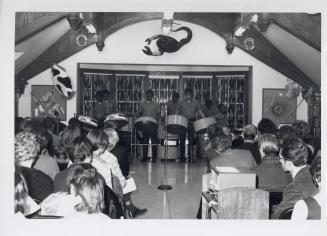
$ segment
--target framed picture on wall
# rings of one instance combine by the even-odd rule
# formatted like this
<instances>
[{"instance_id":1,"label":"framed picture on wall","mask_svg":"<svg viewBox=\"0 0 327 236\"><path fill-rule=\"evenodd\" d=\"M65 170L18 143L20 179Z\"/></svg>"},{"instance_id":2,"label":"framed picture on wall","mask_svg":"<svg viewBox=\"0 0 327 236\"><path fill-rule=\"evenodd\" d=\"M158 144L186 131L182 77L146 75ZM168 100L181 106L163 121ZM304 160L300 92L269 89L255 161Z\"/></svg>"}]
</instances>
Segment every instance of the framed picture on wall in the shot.
<instances>
[{"instance_id":1,"label":"framed picture on wall","mask_svg":"<svg viewBox=\"0 0 327 236\"><path fill-rule=\"evenodd\" d=\"M58 93L54 85L32 85L31 92L31 109L32 117L45 117L49 116L58 119L62 121L66 121L67 117L67 99L62 96Z\"/></svg>"},{"instance_id":2,"label":"framed picture on wall","mask_svg":"<svg viewBox=\"0 0 327 236\"><path fill-rule=\"evenodd\" d=\"M266 118L270 119L274 122L277 127L281 124L288 124L293 123L296 119L296 114L297 98L295 97L289 98L285 96L285 89L263 89L262 113L262 118Z\"/></svg>"}]
</instances>

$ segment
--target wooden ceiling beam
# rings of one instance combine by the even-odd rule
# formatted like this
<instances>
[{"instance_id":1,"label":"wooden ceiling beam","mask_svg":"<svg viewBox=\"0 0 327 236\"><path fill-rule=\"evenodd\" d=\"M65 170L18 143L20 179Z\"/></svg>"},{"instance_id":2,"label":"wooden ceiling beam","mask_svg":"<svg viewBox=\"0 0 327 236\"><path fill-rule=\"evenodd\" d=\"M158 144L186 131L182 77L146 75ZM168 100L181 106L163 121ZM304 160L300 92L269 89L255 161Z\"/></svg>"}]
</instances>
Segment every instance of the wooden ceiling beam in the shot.
<instances>
[{"instance_id":1,"label":"wooden ceiling beam","mask_svg":"<svg viewBox=\"0 0 327 236\"><path fill-rule=\"evenodd\" d=\"M17 12L15 17L16 21L15 38L15 45L16 45L37 33L49 26L62 19L66 16L66 13L47 12L39 13L21 12Z\"/></svg>"},{"instance_id":2,"label":"wooden ceiling beam","mask_svg":"<svg viewBox=\"0 0 327 236\"><path fill-rule=\"evenodd\" d=\"M63 36L56 42L52 45L44 52L25 68L15 76L17 80L18 79L22 79L26 81L30 79L45 70L49 68L54 63L58 63L91 45L97 42L96 38L92 37L88 38L88 42L85 46L81 47L76 44L76 38L80 31L71 29ZM104 14L103 36L104 40L108 35L126 26L139 22L146 20L155 19L162 19L162 13L127 13L116 13Z\"/></svg>"},{"instance_id":3,"label":"wooden ceiling beam","mask_svg":"<svg viewBox=\"0 0 327 236\"><path fill-rule=\"evenodd\" d=\"M306 43L317 50L321 52L321 15L319 14L312 15L305 13L285 13L281 14L273 13L269 13L269 17L272 21L274 23L288 32Z\"/></svg>"},{"instance_id":4,"label":"wooden ceiling beam","mask_svg":"<svg viewBox=\"0 0 327 236\"><path fill-rule=\"evenodd\" d=\"M243 33L243 37L239 37L234 39L234 45L246 52L257 59L284 75L298 83L304 87L318 86L296 66L282 53L272 44L258 31L253 27ZM247 38L251 38L254 39L254 48L251 50L247 49L245 43L244 43Z\"/></svg>"},{"instance_id":5,"label":"wooden ceiling beam","mask_svg":"<svg viewBox=\"0 0 327 236\"><path fill-rule=\"evenodd\" d=\"M305 87L311 87L314 83L304 73L291 62L276 48L253 27L252 27L244 33L243 37L233 38L231 52L233 49L234 45L238 47L264 63ZM70 30L61 38L40 56L37 58L28 66L20 72L17 78L23 78L27 80L40 73L50 67L53 63L57 63L93 44L97 42L94 38L90 38L86 46L80 48L75 42L78 31ZM229 36L233 33L235 28L239 23L240 13L175 13L174 20L180 20L196 24L204 27L216 33L228 42ZM111 13L109 14L104 14L103 37L105 39L109 35L122 28L129 25L146 20L158 19L162 19L163 13ZM244 44L244 40L249 37L254 38L255 46L253 50L247 50Z\"/></svg>"}]
</instances>

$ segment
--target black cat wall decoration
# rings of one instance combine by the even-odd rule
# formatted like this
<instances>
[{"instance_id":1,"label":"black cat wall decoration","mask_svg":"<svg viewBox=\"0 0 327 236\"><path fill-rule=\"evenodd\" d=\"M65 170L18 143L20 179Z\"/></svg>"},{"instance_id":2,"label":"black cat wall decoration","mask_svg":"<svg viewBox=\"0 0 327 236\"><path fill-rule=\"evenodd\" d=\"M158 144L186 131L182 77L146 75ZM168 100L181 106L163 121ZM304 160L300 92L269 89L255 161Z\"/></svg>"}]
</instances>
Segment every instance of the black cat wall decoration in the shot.
<instances>
[{"instance_id":1,"label":"black cat wall decoration","mask_svg":"<svg viewBox=\"0 0 327 236\"><path fill-rule=\"evenodd\" d=\"M147 55L154 56L158 56L162 55L166 52L167 53L172 53L176 52L184 45L190 42L192 38L192 32L190 28L184 26L174 30L170 30L173 32L177 32L182 30L186 31L187 35L186 38L184 38L179 41L172 37L165 35L156 35L152 37L145 40L148 44L141 50Z\"/></svg>"}]
</instances>

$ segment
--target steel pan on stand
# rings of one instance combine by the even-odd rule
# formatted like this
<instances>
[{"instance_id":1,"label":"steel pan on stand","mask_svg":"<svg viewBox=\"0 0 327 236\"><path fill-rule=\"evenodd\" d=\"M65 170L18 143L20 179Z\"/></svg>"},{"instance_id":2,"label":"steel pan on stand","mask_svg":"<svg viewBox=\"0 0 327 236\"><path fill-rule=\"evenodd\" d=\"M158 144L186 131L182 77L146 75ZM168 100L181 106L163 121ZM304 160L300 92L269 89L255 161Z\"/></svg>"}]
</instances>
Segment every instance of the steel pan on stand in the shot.
<instances>
[{"instance_id":1,"label":"steel pan on stand","mask_svg":"<svg viewBox=\"0 0 327 236\"><path fill-rule=\"evenodd\" d=\"M97 119L82 115L80 115L79 114L78 119L81 123L84 128L88 129L92 129L97 128L99 123Z\"/></svg>"},{"instance_id":2,"label":"steel pan on stand","mask_svg":"<svg viewBox=\"0 0 327 236\"><path fill-rule=\"evenodd\" d=\"M172 134L181 135L186 133L188 128L188 120L186 117L179 115L170 115L167 117L166 128L167 132Z\"/></svg>"},{"instance_id":3,"label":"steel pan on stand","mask_svg":"<svg viewBox=\"0 0 327 236\"><path fill-rule=\"evenodd\" d=\"M193 123L194 130L198 135L202 134L207 133L207 128L212 125L217 124L217 122L216 118L212 117L206 117L208 118L203 118L198 120Z\"/></svg>"},{"instance_id":4,"label":"steel pan on stand","mask_svg":"<svg viewBox=\"0 0 327 236\"><path fill-rule=\"evenodd\" d=\"M115 113L107 115L103 122L104 126L104 128L108 127L112 127L113 126L118 128L116 129L119 129L127 125L128 123L128 118L123 114L118 113Z\"/></svg>"},{"instance_id":5,"label":"steel pan on stand","mask_svg":"<svg viewBox=\"0 0 327 236\"><path fill-rule=\"evenodd\" d=\"M143 133L148 132L146 133L153 132L157 132L158 126L158 124L157 120L152 117L147 116L143 116L138 118L137 118L134 123L135 125L135 129L138 135L140 135L140 137L143 137ZM137 144L137 147L140 147L144 145L149 145L148 152L148 155L146 156L150 157L149 153L150 154L152 154L152 145L154 145L155 144ZM142 148L137 148L136 152L138 153L138 151L142 152ZM143 155L141 152L140 155ZM152 139L148 140L151 141L151 140Z\"/></svg>"},{"instance_id":6,"label":"steel pan on stand","mask_svg":"<svg viewBox=\"0 0 327 236\"><path fill-rule=\"evenodd\" d=\"M206 150L207 146L210 142L209 136L207 132L207 129L209 126L217 124L217 122L216 118L212 117L206 117L208 118L203 118L198 120L193 123L194 130L198 136L199 144L199 155L203 158L207 157L206 156Z\"/></svg>"},{"instance_id":7,"label":"steel pan on stand","mask_svg":"<svg viewBox=\"0 0 327 236\"><path fill-rule=\"evenodd\" d=\"M179 136L175 134L167 133L162 125L159 125L158 128L158 138L160 141L160 145L158 146L157 153L159 155L157 155L159 159L169 159L167 160L175 159L179 158ZM166 151L166 147L167 149L167 154Z\"/></svg>"},{"instance_id":8,"label":"steel pan on stand","mask_svg":"<svg viewBox=\"0 0 327 236\"><path fill-rule=\"evenodd\" d=\"M144 116L140 117L135 120L135 127L136 129L141 131L142 132L143 130L154 129L154 128L157 129L158 124L157 120L152 117Z\"/></svg>"}]
</instances>

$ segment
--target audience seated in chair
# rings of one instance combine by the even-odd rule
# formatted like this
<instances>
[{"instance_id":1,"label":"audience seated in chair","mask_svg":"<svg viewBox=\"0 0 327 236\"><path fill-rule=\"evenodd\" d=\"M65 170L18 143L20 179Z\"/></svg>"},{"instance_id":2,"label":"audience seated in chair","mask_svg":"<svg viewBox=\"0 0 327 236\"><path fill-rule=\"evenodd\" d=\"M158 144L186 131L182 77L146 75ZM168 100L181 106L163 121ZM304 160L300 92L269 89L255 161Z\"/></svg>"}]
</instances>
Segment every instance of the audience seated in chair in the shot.
<instances>
[{"instance_id":1,"label":"audience seated in chair","mask_svg":"<svg viewBox=\"0 0 327 236\"><path fill-rule=\"evenodd\" d=\"M321 219L321 205L324 200L323 195L322 197L321 190L317 194L313 195L310 197L300 200L295 204L292 216L292 221L293 219L298 220L302 220L306 219L311 220L316 219ZM319 188L319 191L321 188L321 158L320 151L313 161L309 169L312 176L312 180L315 185Z\"/></svg>"},{"instance_id":2,"label":"audience seated in chair","mask_svg":"<svg viewBox=\"0 0 327 236\"><path fill-rule=\"evenodd\" d=\"M15 135L15 160L16 170L21 173L26 181L28 193L36 202L40 202L53 192L53 180L47 175L41 171L31 168L37 157L37 155L40 149L40 145L38 141L36 135L28 132L21 132Z\"/></svg>"},{"instance_id":3,"label":"audience seated in chair","mask_svg":"<svg viewBox=\"0 0 327 236\"><path fill-rule=\"evenodd\" d=\"M103 179L99 173L94 169L85 169L77 164L70 172L68 176L67 182L67 186L69 190L68 193L72 195L81 199L81 201L75 206L76 212L66 217L72 219L85 219L87 220L92 219L96 220L107 219L111 219L106 215L101 212L105 208L104 195L104 184Z\"/></svg>"},{"instance_id":4,"label":"audience seated in chair","mask_svg":"<svg viewBox=\"0 0 327 236\"><path fill-rule=\"evenodd\" d=\"M292 182L285 187L283 191L283 199L281 203L273 210L272 219L278 219L282 212L289 208L293 208L297 201L314 195L318 192L318 188L313 184L311 174L309 170L309 166L306 165L308 152L304 142L299 138L295 137L291 137L284 141L286 142L283 145L281 153L284 158L285 166L291 173L293 178Z\"/></svg>"},{"instance_id":5,"label":"audience seated in chair","mask_svg":"<svg viewBox=\"0 0 327 236\"><path fill-rule=\"evenodd\" d=\"M115 175L119 180L122 188L126 187L126 180L124 176L123 176L116 157L112 154L106 150L108 146L108 136L103 130L99 129L95 129L88 132L87 137L91 142L94 148L92 156L92 164L105 179L107 185L111 188L113 187L112 182L112 175Z\"/></svg>"},{"instance_id":6,"label":"audience seated in chair","mask_svg":"<svg viewBox=\"0 0 327 236\"><path fill-rule=\"evenodd\" d=\"M39 211L40 207L39 206L28 194L28 190L26 182L22 174L17 171L15 171L15 175L14 180L15 180L14 199L14 206L15 214L19 215L28 216L33 214Z\"/></svg>"},{"instance_id":7,"label":"audience seated in chair","mask_svg":"<svg viewBox=\"0 0 327 236\"><path fill-rule=\"evenodd\" d=\"M217 151L214 157L210 157L210 168L216 168L217 166L226 167L234 167L238 169L243 169L248 170L252 169L257 166L257 165L251 153L247 150L231 149L232 136L224 131L222 132L218 132L216 137L213 137L212 142L212 148Z\"/></svg>"},{"instance_id":8,"label":"audience seated in chair","mask_svg":"<svg viewBox=\"0 0 327 236\"><path fill-rule=\"evenodd\" d=\"M107 150L113 154L117 159L121 170L124 177L127 179L129 178L129 171L130 167L129 158L126 148L124 146L118 145L119 139L117 132L113 129L109 128L104 130L108 137L108 145ZM147 210L146 208L140 209L133 204L131 197L131 193L128 193L123 195L123 200L126 205L126 207L133 218L145 213Z\"/></svg>"},{"instance_id":9,"label":"audience seated in chair","mask_svg":"<svg viewBox=\"0 0 327 236\"><path fill-rule=\"evenodd\" d=\"M279 155L279 143L277 137L273 134L265 133L261 135L260 134L258 139L260 151L263 157L261 163L254 169L256 173L257 177L257 187L264 190L269 191L274 191L276 192L283 191L286 185L288 185L293 178L285 172L280 161Z\"/></svg>"},{"instance_id":10,"label":"audience seated in chair","mask_svg":"<svg viewBox=\"0 0 327 236\"><path fill-rule=\"evenodd\" d=\"M37 169L43 172L53 179L59 172L59 168L56 159L53 158L53 152L51 142L52 142L52 138L50 134L45 130L44 130L37 136L40 144L40 152L39 150L38 156L35 163L34 162L33 168Z\"/></svg>"},{"instance_id":11,"label":"audience seated in chair","mask_svg":"<svg viewBox=\"0 0 327 236\"><path fill-rule=\"evenodd\" d=\"M250 124L247 125L243 127L243 134L244 142L241 144L233 148L234 149L246 150L250 151L257 164L259 165L261 161L261 156L258 148L256 142L257 133L257 129L254 125Z\"/></svg>"}]
</instances>

